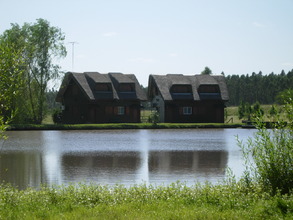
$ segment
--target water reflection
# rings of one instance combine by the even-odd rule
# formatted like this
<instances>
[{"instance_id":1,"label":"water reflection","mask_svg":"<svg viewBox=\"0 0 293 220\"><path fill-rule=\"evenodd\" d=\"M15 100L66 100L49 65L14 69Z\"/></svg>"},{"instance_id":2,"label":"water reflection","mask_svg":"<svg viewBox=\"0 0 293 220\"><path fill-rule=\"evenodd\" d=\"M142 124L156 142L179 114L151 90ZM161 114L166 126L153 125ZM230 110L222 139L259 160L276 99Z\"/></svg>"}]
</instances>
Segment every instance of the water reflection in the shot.
<instances>
[{"instance_id":1,"label":"water reflection","mask_svg":"<svg viewBox=\"0 0 293 220\"><path fill-rule=\"evenodd\" d=\"M0 159L0 177L1 181L6 183L10 183L14 186L18 187L21 189L28 187L32 187L39 188L41 183L45 181L43 178L47 175L44 175L42 163L42 155L37 153L32 153L28 152L24 153L19 152L15 152L7 154L1 154Z\"/></svg>"},{"instance_id":2,"label":"water reflection","mask_svg":"<svg viewBox=\"0 0 293 220\"><path fill-rule=\"evenodd\" d=\"M207 180L213 182L217 182L225 177L225 170L227 166L232 167L238 174L242 169L242 163L239 150L236 145L235 136L237 134L244 139L251 135L253 131L249 130L225 129L206 130L194 129L195 130L182 129L178 130L126 130L104 131L20 131L8 132L9 139L1 143L0 162L0 180L10 183L20 188L33 187L39 188L41 184L65 184L84 181L105 184L114 184L119 183L129 185L137 183L166 184L179 180L191 185L197 181L203 182Z\"/></svg>"},{"instance_id":3,"label":"water reflection","mask_svg":"<svg viewBox=\"0 0 293 220\"><path fill-rule=\"evenodd\" d=\"M118 183L123 180L127 180L128 183L136 180L134 175L139 166L140 160L139 155L135 152L129 152L125 153L121 152L116 152L106 153L100 152L95 155L90 154L84 155L73 155L71 154L62 156L63 178L66 182L92 181L105 184L113 184Z\"/></svg>"}]
</instances>

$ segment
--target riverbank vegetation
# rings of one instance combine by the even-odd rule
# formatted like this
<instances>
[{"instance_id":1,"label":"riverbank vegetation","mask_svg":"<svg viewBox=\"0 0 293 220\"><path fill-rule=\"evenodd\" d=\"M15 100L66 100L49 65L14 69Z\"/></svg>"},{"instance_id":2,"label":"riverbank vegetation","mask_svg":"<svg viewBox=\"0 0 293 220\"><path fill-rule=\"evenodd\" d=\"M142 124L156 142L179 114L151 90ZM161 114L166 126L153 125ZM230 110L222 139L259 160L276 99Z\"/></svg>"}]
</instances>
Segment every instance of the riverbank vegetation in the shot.
<instances>
[{"instance_id":1,"label":"riverbank vegetation","mask_svg":"<svg viewBox=\"0 0 293 220\"><path fill-rule=\"evenodd\" d=\"M40 124L42 125L34 124L19 124L9 125L6 130L84 130L115 129L174 129L183 128L187 129L196 128L236 128L247 127L242 124L235 124L213 123L155 123L157 124L151 123L113 123L111 124Z\"/></svg>"},{"instance_id":2,"label":"riverbank vegetation","mask_svg":"<svg viewBox=\"0 0 293 220\"><path fill-rule=\"evenodd\" d=\"M293 215L293 197L289 195L283 195L279 193L272 195L265 193L259 185L252 185L248 188L243 182L232 181L218 185L204 184L196 184L192 186L187 186L182 183L176 183L166 186L155 186L140 185L127 188L119 185L112 187L108 186L79 184L75 185L52 187L44 187L38 190L30 189L22 190L18 190L12 187L2 185L0 188L0 218L3 219L113 219L292 219Z\"/></svg>"}]
</instances>

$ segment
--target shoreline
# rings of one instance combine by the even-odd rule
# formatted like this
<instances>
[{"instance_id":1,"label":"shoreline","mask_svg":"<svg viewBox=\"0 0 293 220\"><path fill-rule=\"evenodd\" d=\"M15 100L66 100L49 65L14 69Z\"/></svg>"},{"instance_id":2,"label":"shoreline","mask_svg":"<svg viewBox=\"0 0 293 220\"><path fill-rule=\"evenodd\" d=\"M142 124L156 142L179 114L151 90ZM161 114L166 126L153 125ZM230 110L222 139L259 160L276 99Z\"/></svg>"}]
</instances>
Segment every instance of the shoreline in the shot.
<instances>
[{"instance_id":1,"label":"shoreline","mask_svg":"<svg viewBox=\"0 0 293 220\"><path fill-rule=\"evenodd\" d=\"M256 127L252 125L242 124L236 124L214 123L160 123L156 124L148 123L116 123L114 124L43 124L39 125L35 124L20 124L10 125L7 129L7 131L35 130L101 130L124 129L202 129L229 128L233 129L237 128L250 129Z\"/></svg>"}]
</instances>

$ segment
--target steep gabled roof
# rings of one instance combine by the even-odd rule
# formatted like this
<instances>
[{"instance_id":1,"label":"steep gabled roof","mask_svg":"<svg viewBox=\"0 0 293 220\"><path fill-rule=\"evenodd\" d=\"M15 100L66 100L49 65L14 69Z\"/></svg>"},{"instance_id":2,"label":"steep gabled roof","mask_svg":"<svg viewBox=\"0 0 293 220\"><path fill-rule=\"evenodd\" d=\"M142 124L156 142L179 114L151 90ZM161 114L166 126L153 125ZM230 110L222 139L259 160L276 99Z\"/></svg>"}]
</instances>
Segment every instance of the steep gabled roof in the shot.
<instances>
[{"instance_id":1,"label":"steep gabled roof","mask_svg":"<svg viewBox=\"0 0 293 220\"><path fill-rule=\"evenodd\" d=\"M69 85L72 80L78 85L81 90L90 101L105 100L105 99L112 100L126 99L129 100L137 100L146 101L147 98L145 93L136 79L135 75L131 74L113 73L103 74L96 72L91 72L79 73L67 72L63 80L62 84L56 98L56 102L61 102L63 96ZM121 95L118 89L120 83L126 83L133 84L135 89L133 94ZM95 89L97 84L109 84L111 87L111 91L107 92L100 92Z\"/></svg>"},{"instance_id":2,"label":"steep gabled roof","mask_svg":"<svg viewBox=\"0 0 293 220\"><path fill-rule=\"evenodd\" d=\"M229 100L228 92L224 76L220 75L192 75L172 74L165 75L149 75L149 96L151 96L150 92L152 91L152 87L155 86L162 97L166 101L171 101L175 99L171 92L171 87L175 85L190 85L192 88L192 95L194 101L201 100L199 95L198 90L201 85L218 85L220 90L221 100L225 101Z\"/></svg>"}]
</instances>

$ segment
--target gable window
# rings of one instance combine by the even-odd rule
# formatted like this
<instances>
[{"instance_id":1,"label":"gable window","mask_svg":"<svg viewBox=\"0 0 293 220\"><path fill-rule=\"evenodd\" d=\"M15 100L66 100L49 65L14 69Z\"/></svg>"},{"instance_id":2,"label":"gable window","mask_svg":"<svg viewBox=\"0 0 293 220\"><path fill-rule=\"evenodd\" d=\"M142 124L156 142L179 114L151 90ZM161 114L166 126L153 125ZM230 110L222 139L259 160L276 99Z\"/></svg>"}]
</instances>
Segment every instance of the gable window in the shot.
<instances>
[{"instance_id":1,"label":"gable window","mask_svg":"<svg viewBox=\"0 0 293 220\"><path fill-rule=\"evenodd\" d=\"M188 106L187 107L183 107L183 115L191 115L192 113L192 107Z\"/></svg>"},{"instance_id":2,"label":"gable window","mask_svg":"<svg viewBox=\"0 0 293 220\"><path fill-rule=\"evenodd\" d=\"M171 93L180 94L190 94L192 93L192 89L191 85L174 85L171 87L171 91L170 91Z\"/></svg>"},{"instance_id":3,"label":"gable window","mask_svg":"<svg viewBox=\"0 0 293 220\"><path fill-rule=\"evenodd\" d=\"M118 110L117 114L120 115L124 115L125 113L125 107L123 106L118 106Z\"/></svg>"},{"instance_id":4,"label":"gable window","mask_svg":"<svg viewBox=\"0 0 293 220\"><path fill-rule=\"evenodd\" d=\"M134 89L135 85L131 83L122 83L120 84L119 85L119 92L134 92Z\"/></svg>"},{"instance_id":5,"label":"gable window","mask_svg":"<svg viewBox=\"0 0 293 220\"><path fill-rule=\"evenodd\" d=\"M221 99L221 97L220 90L218 85L200 85L198 91L200 98L200 99L213 100Z\"/></svg>"},{"instance_id":6,"label":"gable window","mask_svg":"<svg viewBox=\"0 0 293 220\"><path fill-rule=\"evenodd\" d=\"M111 84L107 83L96 83L95 88L96 91L101 92L110 92L111 90Z\"/></svg>"}]
</instances>

